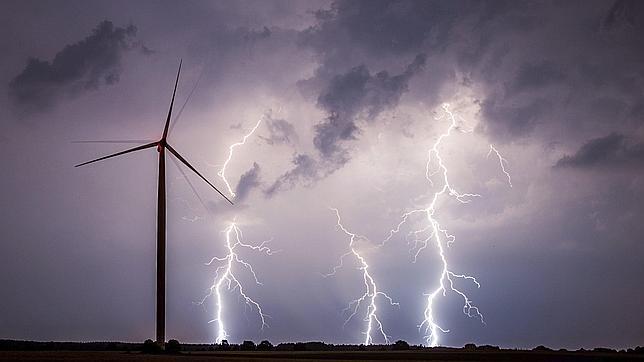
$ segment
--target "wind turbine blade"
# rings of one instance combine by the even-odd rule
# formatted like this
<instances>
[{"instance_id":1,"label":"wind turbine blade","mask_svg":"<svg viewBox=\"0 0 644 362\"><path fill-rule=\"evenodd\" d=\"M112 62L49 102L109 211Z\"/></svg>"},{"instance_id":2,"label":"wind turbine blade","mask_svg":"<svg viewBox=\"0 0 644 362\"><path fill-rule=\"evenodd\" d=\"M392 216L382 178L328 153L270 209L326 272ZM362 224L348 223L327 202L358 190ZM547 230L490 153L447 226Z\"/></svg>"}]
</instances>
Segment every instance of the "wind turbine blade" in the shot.
<instances>
[{"instance_id":1,"label":"wind turbine blade","mask_svg":"<svg viewBox=\"0 0 644 362\"><path fill-rule=\"evenodd\" d=\"M178 159L182 162L190 169L194 172L221 195L227 201L232 205L234 205L234 203L227 197L200 173L171 146L167 143L166 146L171 153Z\"/></svg>"},{"instance_id":2,"label":"wind turbine blade","mask_svg":"<svg viewBox=\"0 0 644 362\"><path fill-rule=\"evenodd\" d=\"M157 146L158 142L157 143L156 141L151 143L132 148L124 151L109 155L96 159L79 164L78 164L73 167L79 167L85 165L103 160L114 157L144 149L149 148L156 146Z\"/></svg>"},{"instance_id":3,"label":"wind turbine blade","mask_svg":"<svg viewBox=\"0 0 644 362\"><path fill-rule=\"evenodd\" d=\"M78 144L87 143L105 143L116 144L137 143L135 144L148 143L154 141L152 140L80 140L78 141L71 141L71 143L80 143Z\"/></svg>"},{"instance_id":4,"label":"wind turbine blade","mask_svg":"<svg viewBox=\"0 0 644 362\"><path fill-rule=\"evenodd\" d=\"M204 208L207 212L209 211L204 201L200 196L196 189L183 170L180 165L177 159L170 157L170 158L173 162L186 181L193 192Z\"/></svg>"},{"instance_id":5,"label":"wind turbine blade","mask_svg":"<svg viewBox=\"0 0 644 362\"><path fill-rule=\"evenodd\" d=\"M163 137L162 139L166 139L169 130L169 126L171 118L172 110L177 88L179 78L182 64L182 60L180 60L180 63L175 83L174 89L170 106L168 114L164 128Z\"/></svg>"},{"instance_id":6,"label":"wind turbine blade","mask_svg":"<svg viewBox=\"0 0 644 362\"><path fill-rule=\"evenodd\" d=\"M205 65L204 65L198 79L197 80L194 85L187 97L181 108L172 121L170 125L168 133L172 132L179 118L183 112L187 104L191 98L197 88L198 85L203 77L205 68Z\"/></svg>"}]
</instances>

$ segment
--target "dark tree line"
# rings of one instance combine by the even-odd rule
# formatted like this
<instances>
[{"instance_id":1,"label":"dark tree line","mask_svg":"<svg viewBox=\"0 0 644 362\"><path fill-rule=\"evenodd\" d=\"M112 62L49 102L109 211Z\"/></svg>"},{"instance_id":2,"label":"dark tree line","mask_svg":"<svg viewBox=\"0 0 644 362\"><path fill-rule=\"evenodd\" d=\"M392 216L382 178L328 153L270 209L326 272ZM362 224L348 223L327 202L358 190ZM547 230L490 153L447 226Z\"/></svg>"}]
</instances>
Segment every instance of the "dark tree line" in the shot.
<instances>
[{"instance_id":1,"label":"dark tree line","mask_svg":"<svg viewBox=\"0 0 644 362\"><path fill-rule=\"evenodd\" d=\"M258 344L249 340L244 341L240 344L232 344L225 340L218 344L182 344L173 338L165 344L164 350L153 341L149 339L142 343L102 342L47 342L4 340L0 339L0 351L117 351L151 353L175 353L205 351L348 351L428 351L447 352L451 351L478 352L521 351L516 349L511 350L501 349L497 346L485 345L480 346L470 343L461 348L439 347L426 347L418 345L411 345L403 340L399 340L392 344L386 345L370 345L330 344L315 341L309 342L281 343L274 346L269 340L263 340ZM535 353L568 353L595 354L644 355L644 347L639 346L618 351L614 349L600 347L589 350L581 349L570 351L564 349L554 350L544 346L538 346L530 350Z\"/></svg>"}]
</instances>

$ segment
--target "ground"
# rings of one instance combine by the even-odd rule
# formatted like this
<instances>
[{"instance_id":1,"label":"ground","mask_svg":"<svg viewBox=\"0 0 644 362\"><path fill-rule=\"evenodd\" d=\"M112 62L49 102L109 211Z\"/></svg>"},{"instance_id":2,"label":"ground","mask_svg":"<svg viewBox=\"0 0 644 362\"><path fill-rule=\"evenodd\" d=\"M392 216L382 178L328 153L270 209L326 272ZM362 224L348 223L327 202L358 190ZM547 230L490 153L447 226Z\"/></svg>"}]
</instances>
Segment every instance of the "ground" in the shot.
<instances>
[{"instance_id":1,"label":"ground","mask_svg":"<svg viewBox=\"0 0 644 362\"><path fill-rule=\"evenodd\" d=\"M614 353L535 352L525 351L477 352L452 351L446 352L402 351L370 352L281 352L277 351L265 352L198 352L184 353L180 355L146 355L134 352L118 352L66 351L0 351L0 361L175 361L179 360L192 361L215 361L234 362L251 361L255 362L266 361L336 361L422 361L535 361L644 361L644 355L638 356Z\"/></svg>"}]
</instances>

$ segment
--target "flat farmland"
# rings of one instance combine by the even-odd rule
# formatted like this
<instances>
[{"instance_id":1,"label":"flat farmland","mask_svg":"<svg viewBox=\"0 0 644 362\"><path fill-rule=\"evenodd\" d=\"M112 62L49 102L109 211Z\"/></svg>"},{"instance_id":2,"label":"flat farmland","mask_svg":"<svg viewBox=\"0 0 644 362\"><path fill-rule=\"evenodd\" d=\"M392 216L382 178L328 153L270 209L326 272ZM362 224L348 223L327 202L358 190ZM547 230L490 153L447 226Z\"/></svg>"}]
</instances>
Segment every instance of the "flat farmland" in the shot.
<instances>
[{"instance_id":1,"label":"flat farmland","mask_svg":"<svg viewBox=\"0 0 644 362\"><path fill-rule=\"evenodd\" d=\"M341 351L319 352L298 351L288 352L275 351L265 352L188 352L172 355L151 355L134 352L109 351L0 351L0 361L219 361L230 362L253 361L360 361L529 361L644 361L644 356L618 353L546 352L516 351L481 352L474 351L470 352L458 351L441 352L421 351Z\"/></svg>"}]
</instances>

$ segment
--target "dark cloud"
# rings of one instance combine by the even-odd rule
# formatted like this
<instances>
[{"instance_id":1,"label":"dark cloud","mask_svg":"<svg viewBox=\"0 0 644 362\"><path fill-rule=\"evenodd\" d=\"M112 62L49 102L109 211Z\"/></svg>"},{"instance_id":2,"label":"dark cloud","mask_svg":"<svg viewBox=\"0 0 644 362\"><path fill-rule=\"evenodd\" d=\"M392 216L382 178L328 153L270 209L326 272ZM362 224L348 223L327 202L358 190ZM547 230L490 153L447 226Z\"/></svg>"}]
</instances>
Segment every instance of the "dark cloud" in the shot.
<instances>
[{"instance_id":1,"label":"dark cloud","mask_svg":"<svg viewBox=\"0 0 644 362\"><path fill-rule=\"evenodd\" d=\"M513 82L509 87L510 91L517 92L528 91L532 89L544 87L553 84L561 83L565 78L565 74L555 64L548 62L544 62L537 64L526 64L521 67Z\"/></svg>"},{"instance_id":2,"label":"dark cloud","mask_svg":"<svg viewBox=\"0 0 644 362\"><path fill-rule=\"evenodd\" d=\"M310 155L297 155L293 161L293 168L285 173L264 192L269 196L280 190L290 189L298 182L310 184L331 174L350 160L350 154L344 142L358 139L361 121L371 122L383 111L397 106L403 94L408 91L409 82L426 64L426 55L418 50L422 44L436 45L443 42L447 35L435 24L452 18L454 7L441 2L337 1L328 9L321 9L315 12L316 24L301 32L298 39L300 46L313 50L320 62L314 77L298 82L302 94L316 100L316 104L327 113L326 119L314 126L313 143L320 156L316 159ZM364 53L395 55L399 60L401 53L417 54L401 73L392 75L388 69L372 74L366 64L369 57L358 57L361 61L353 62L354 55Z\"/></svg>"},{"instance_id":3,"label":"dark cloud","mask_svg":"<svg viewBox=\"0 0 644 362\"><path fill-rule=\"evenodd\" d=\"M260 166L254 162L253 167L244 173L240 178L238 183L236 187L235 195L235 200L240 201L244 201L252 190L260 185Z\"/></svg>"},{"instance_id":4,"label":"dark cloud","mask_svg":"<svg viewBox=\"0 0 644 362\"><path fill-rule=\"evenodd\" d=\"M592 128L605 135L612 130L604 119L626 113L640 102L636 95L644 91L641 71L643 51L639 45L644 39L642 28L644 4L638 1L620 0L612 3L598 2L572 2L560 8L553 3L545 2L538 7L514 6L477 26L482 38L489 39L484 45L479 43L477 57L465 65L476 83L484 83L488 91L483 100L484 108L482 113L488 135L508 141L529 135L549 139L555 137L564 143L569 138L575 141L579 128ZM519 32L503 32L517 16L531 16L533 23L549 25L528 27ZM609 99L612 108L609 115L607 106L600 111L593 105ZM457 50L463 53L474 48L474 43ZM624 128L618 130L625 134L634 130ZM620 127L628 126L625 122Z\"/></svg>"},{"instance_id":5,"label":"dark cloud","mask_svg":"<svg viewBox=\"0 0 644 362\"><path fill-rule=\"evenodd\" d=\"M324 159L330 160L338 164L345 164L350 157L340 143L344 141L355 139L359 132L359 128L356 123L359 116L369 121L377 117L383 110L394 107L398 104L403 93L407 92L409 80L424 66L426 59L425 55L419 54L406 68L401 74L391 76L387 71L382 71L372 75L365 65L355 67L346 73L335 76L321 92L317 99L317 105L327 111L329 115L323 122L315 126L314 144Z\"/></svg>"},{"instance_id":6,"label":"dark cloud","mask_svg":"<svg viewBox=\"0 0 644 362\"><path fill-rule=\"evenodd\" d=\"M320 173L322 169L319 167L319 163L313 158L306 154L296 154L293 158L292 162L294 167L280 176L278 179L265 190L264 189L265 196L269 197L273 196L278 192L287 190L292 188L299 183L303 183L305 186L310 184L321 177Z\"/></svg>"},{"instance_id":7,"label":"dark cloud","mask_svg":"<svg viewBox=\"0 0 644 362\"><path fill-rule=\"evenodd\" d=\"M557 161L555 167L560 168L584 168L607 167L613 167L627 165L640 165L644 158L644 143L631 143L626 136L616 133L612 133L604 137L593 139L587 142L573 155L567 155Z\"/></svg>"},{"instance_id":8,"label":"dark cloud","mask_svg":"<svg viewBox=\"0 0 644 362\"><path fill-rule=\"evenodd\" d=\"M481 114L487 121L482 127L489 133L494 134L497 138L513 139L526 136L531 133L552 107L551 101L541 98L531 99L521 104L513 104L509 102L504 98L496 98L491 95L486 98L481 104Z\"/></svg>"},{"instance_id":9,"label":"dark cloud","mask_svg":"<svg viewBox=\"0 0 644 362\"><path fill-rule=\"evenodd\" d=\"M428 74L427 92L412 96L431 100L436 98L433 91L457 82L453 74L463 77L469 85L483 86L479 101L485 106L482 112L483 130L491 137L508 142L534 134L550 139L554 135L563 137L583 124L587 127L597 126L604 135L609 129L600 128L605 118L589 110L588 103L601 99L619 99L624 109L634 108L639 101L637 95L644 91L641 69L644 50L639 44L643 42L644 2L631 0L620 0L610 3L599 1L573 1L563 5L547 1L539 4L523 1L476 2L458 0L449 2L419 1L335 1L329 8L315 12L317 23L302 32L299 39L301 45L314 51L320 63L316 76L318 91L339 75L355 71L356 63L385 68L398 63L401 56L426 53L436 71ZM352 139L357 132L342 119L342 114L330 114L329 125L341 127L335 132L328 132L329 138ZM321 139L319 143L326 154L335 152L333 139ZM364 76L356 72L355 79L364 81Z\"/></svg>"},{"instance_id":10,"label":"dark cloud","mask_svg":"<svg viewBox=\"0 0 644 362\"><path fill-rule=\"evenodd\" d=\"M314 50L321 64L317 77L327 81L335 76L334 71L351 69L354 64L395 65L402 54L426 53L436 71L427 75L431 80L425 93L412 95L433 100L432 91L457 82L452 74L456 74L468 80L467 84L484 86L479 99L486 108L482 111L483 128L490 137L508 141L534 134L548 138L585 124L589 127L604 122L603 117L588 111L587 102L594 102L596 98L620 99L625 109L632 108L643 90L641 73L643 49L639 44L643 42L644 5L641 1L619 0L612 4L600 1L570 2L563 5L547 1L538 4L524 1L471 2L458 0L449 2L419 1L335 1L330 8L316 12L317 23L302 33L299 43ZM349 125L339 135L350 139L356 135ZM329 123L346 125L333 118Z\"/></svg>"},{"instance_id":11,"label":"dark cloud","mask_svg":"<svg viewBox=\"0 0 644 362\"><path fill-rule=\"evenodd\" d=\"M402 52L417 52L420 47L442 47L446 44L451 25L456 18L458 6L456 2L434 1L394 1L378 0L374 1L362 0L356 1L335 1L329 9L320 10L315 13L318 23L301 34L301 42L329 58L341 57L352 48L359 47L372 55L389 54L398 55Z\"/></svg>"},{"instance_id":12,"label":"dark cloud","mask_svg":"<svg viewBox=\"0 0 644 362\"><path fill-rule=\"evenodd\" d=\"M617 28L628 27L635 27L643 20L637 16L638 11L640 15L642 10L642 5L641 1L633 0L616 0L613 4L601 22L601 29L610 31Z\"/></svg>"},{"instance_id":13,"label":"dark cloud","mask_svg":"<svg viewBox=\"0 0 644 362\"><path fill-rule=\"evenodd\" d=\"M52 62L33 58L29 59L25 68L21 73L14 77L9 84L9 93L15 104L24 109L43 110L53 106L57 100L64 96L75 96L88 89L97 89L101 84L109 85L118 82L121 71L121 59L124 53L134 47L133 40L137 30L132 24L124 28L115 26L108 20L102 22L96 27L91 35L76 43L66 46L56 54ZM143 48L144 52L150 49Z\"/></svg>"},{"instance_id":14,"label":"dark cloud","mask_svg":"<svg viewBox=\"0 0 644 362\"><path fill-rule=\"evenodd\" d=\"M339 145L341 141L354 140L359 130L352 119L344 118L334 112L322 123L315 126L315 130L316 134L314 140L315 147L319 150L322 156L327 159L331 159L338 164L343 164L349 161L349 157L348 153L344 148Z\"/></svg>"},{"instance_id":15,"label":"dark cloud","mask_svg":"<svg viewBox=\"0 0 644 362\"><path fill-rule=\"evenodd\" d=\"M243 26L239 27L231 27L223 24L215 25L215 30L211 32L209 39L216 50L216 57L230 56L229 52L242 51L246 50L246 56L251 56L249 50L256 45L271 39L274 34L267 26L260 29L255 29Z\"/></svg>"},{"instance_id":16,"label":"dark cloud","mask_svg":"<svg viewBox=\"0 0 644 362\"><path fill-rule=\"evenodd\" d=\"M269 132L269 136L267 137L259 136L270 145L288 144L292 144L297 141L298 137L293 125L287 121L283 119L274 119L269 115L267 115L265 121L266 126Z\"/></svg>"}]
</instances>

